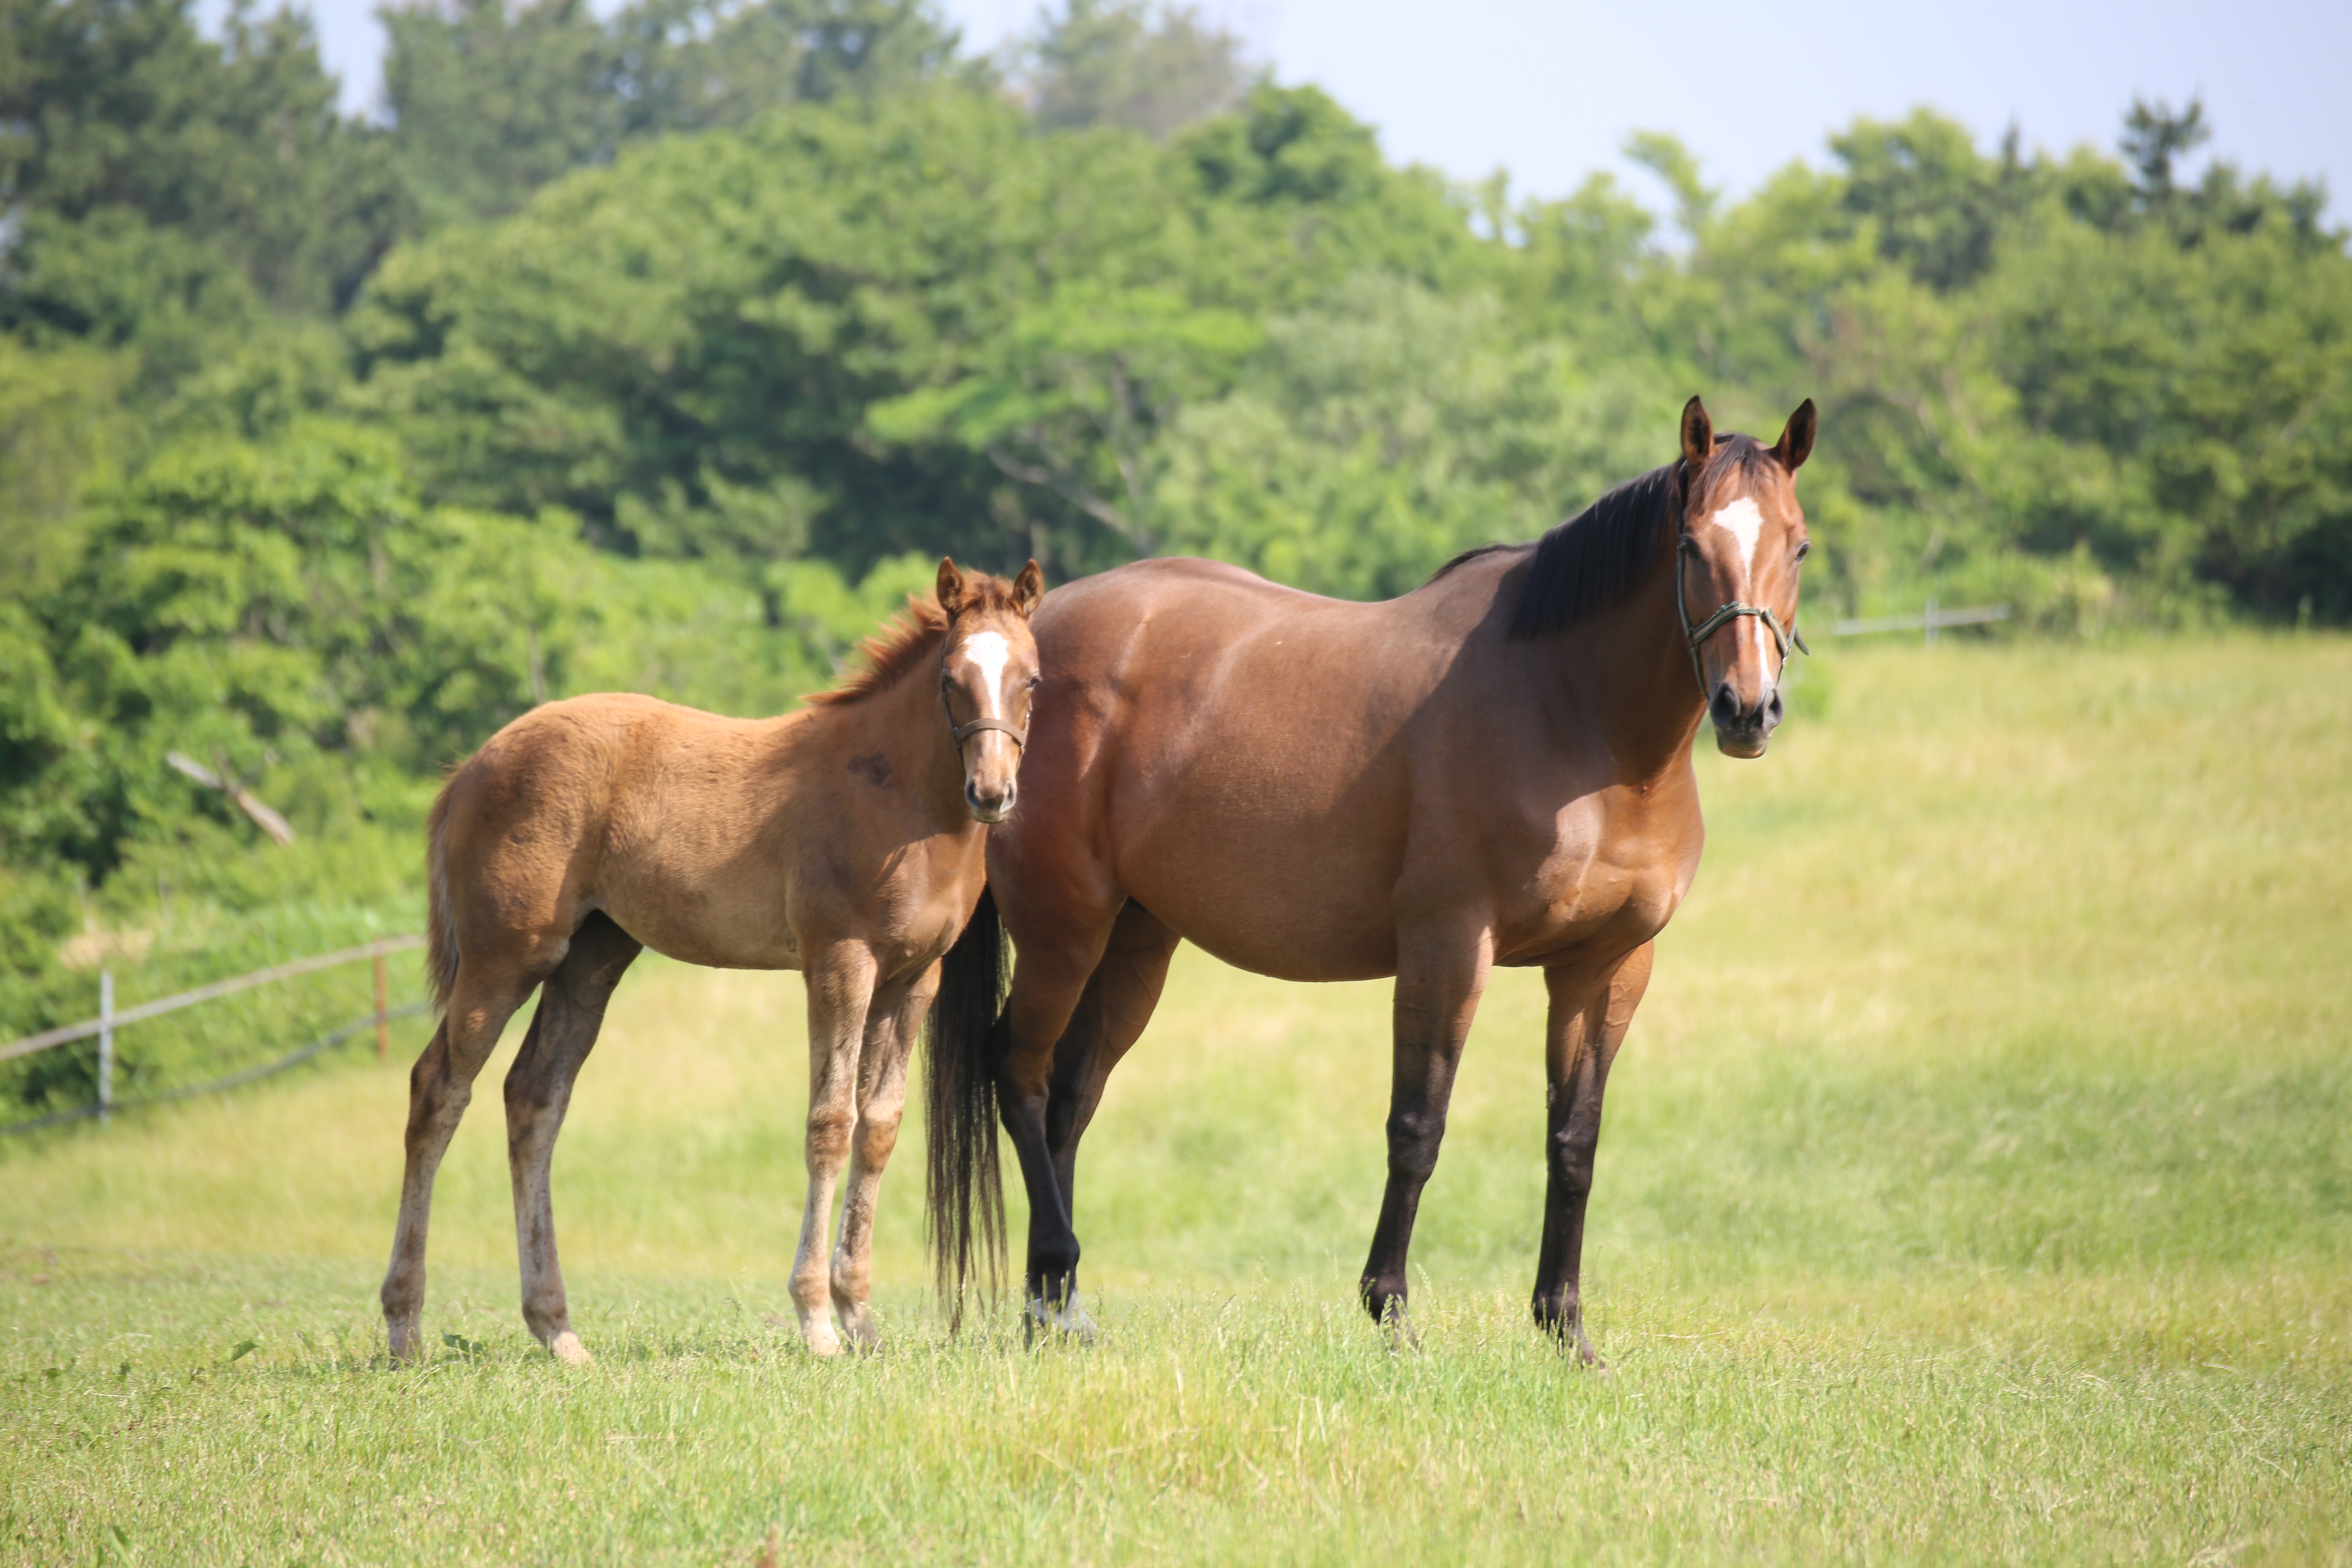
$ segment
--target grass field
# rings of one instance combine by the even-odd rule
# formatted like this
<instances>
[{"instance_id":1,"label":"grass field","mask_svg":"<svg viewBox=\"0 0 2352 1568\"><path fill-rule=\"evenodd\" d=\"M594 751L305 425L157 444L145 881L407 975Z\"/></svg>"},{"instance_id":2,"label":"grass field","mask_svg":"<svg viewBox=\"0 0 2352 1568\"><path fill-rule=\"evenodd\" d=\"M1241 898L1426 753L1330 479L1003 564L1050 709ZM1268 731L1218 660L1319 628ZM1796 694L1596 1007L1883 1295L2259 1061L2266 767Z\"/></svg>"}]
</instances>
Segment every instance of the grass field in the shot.
<instances>
[{"instance_id":1,"label":"grass field","mask_svg":"<svg viewBox=\"0 0 2352 1568\"><path fill-rule=\"evenodd\" d=\"M495 1089L462 1131L440 1184L427 1327L448 1349L425 1368L385 1372L373 1296L395 1202L403 1072L362 1064L0 1151L0 1561L336 1563L1705 1561L2352 1562L2352 640L2246 637L2089 650L2039 646L1836 650L1764 763L1702 760L1712 840L1612 1086L1585 1277L1608 1376L1576 1371L1526 1323L1541 1196L1540 982L1506 973L1486 999L1414 1251L1421 1351L1391 1355L1351 1300L1381 1187L1386 990L1282 985L1185 953L1154 1028L1115 1081L1080 1174L1096 1347L1025 1352L1003 1312L991 1332L950 1342L922 1289L919 1142L904 1144L886 1194L877 1271L891 1345L880 1358L818 1363L796 1349L784 1279L798 1211L804 1066L797 980L645 964L624 988L560 1149L555 1193L575 1318L599 1364L555 1366L521 1329Z\"/></svg>"}]
</instances>

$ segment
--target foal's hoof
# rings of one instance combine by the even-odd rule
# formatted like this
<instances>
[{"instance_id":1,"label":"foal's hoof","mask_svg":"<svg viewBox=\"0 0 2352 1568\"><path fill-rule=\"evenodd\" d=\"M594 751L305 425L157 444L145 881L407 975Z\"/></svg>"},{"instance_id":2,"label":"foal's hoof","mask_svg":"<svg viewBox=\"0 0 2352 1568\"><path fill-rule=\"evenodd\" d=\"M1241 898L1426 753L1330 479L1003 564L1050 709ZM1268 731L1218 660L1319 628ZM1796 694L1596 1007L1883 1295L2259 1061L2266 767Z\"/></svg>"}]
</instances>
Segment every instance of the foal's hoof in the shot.
<instances>
[{"instance_id":1,"label":"foal's hoof","mask_svg":"<svg viewBox=\"0 0 2352 1568\"><path fill-rule=\"evenodd\" d=\"M593 1364L593 1358L573 1331L566 1329L558 1332L548 1343L548 1350L554 1359L566 1365L582 1366Z\"/></svg>"},{"instance_id":2,"label":"foal's hoof","mask_svg":"<svg viewBox=\"0 0 2352 1568\"><path fill-rule=\"evenodd\" d=\"M394 1366L411 1364L424 1360L424 1348L420 1326L415 1319L398 1320L387 1319L389 1360Z\"/></svg>"},{"instance_id":3,"label":"foal's hoof","mask_svg":"<svg viewBox=\"0 0 2352 1568\"><path fill-rule=\"evenodd\" d=\"M1073 1289L1059 1307L1050 1306L1043 1296L1031 1296L1026 1300L1024 1318L1024 1345L1033 1346L1040 1342L1073 1343L1082 1346L1091 1345L1096 1338L1096 1327L1083 1309L1078 1291Z\"/></svg>"},{"instance_id":4,"label":"foal's hoof","mask_svg":"<svg viewBox=\"0 0 2352 1568\"><path fill-rule=\"evenodd\" d=\"M847 1348L853 1352L863 1355L878 1353L883 1348L883 1336L869 1311L861 1310L854 1313L841 1314L841 1328Z\"/></svg>"}]
</instances>

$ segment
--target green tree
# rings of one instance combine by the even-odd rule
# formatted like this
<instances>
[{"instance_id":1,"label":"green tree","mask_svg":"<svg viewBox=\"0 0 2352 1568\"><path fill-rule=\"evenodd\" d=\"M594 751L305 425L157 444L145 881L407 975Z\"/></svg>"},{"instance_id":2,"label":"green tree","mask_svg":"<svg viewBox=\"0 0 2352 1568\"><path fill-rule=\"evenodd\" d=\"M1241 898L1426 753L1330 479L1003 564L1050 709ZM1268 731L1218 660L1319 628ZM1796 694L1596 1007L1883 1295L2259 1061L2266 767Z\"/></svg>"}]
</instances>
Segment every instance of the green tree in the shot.
<instances>
[{"instance_id":1,"label":"green tree","mask_svg":"<svg viewBox=\"0 0 2352 1568\"><path fill-rule=\"evenodd\" d=\"M1197 7L1143 0L1067 0L1061 12L1041 14L1035 31L1018 51L1017 74L1039 124L1056 129L1119 124L1163 142L1188 125L1235 109L1260 73L1249 65L1239 37L1205 20Z\"/></svg>"}]
</instances>

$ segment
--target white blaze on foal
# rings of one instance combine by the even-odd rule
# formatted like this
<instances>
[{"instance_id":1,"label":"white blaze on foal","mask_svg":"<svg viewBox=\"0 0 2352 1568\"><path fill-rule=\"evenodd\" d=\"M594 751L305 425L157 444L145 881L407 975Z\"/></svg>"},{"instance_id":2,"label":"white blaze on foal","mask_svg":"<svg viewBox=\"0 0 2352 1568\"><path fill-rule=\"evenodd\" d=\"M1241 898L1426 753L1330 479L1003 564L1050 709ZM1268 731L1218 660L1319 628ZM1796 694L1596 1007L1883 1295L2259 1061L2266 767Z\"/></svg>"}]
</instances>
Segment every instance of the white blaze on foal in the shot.
<instances>
[{"instance_id":1,"label":"white blaze on foal","mask_svg":"<svg viewBox=\"0 0 2352 1568\"><path fill-rule=\"evenodd\" d=\"M963 643L962 651L965 658L983 678L984 690L982 718L1002 718L1005 707L1002 689L1003 671L1012 651L1005 637L994 631L984 631L973 635Z\"/></svg>"},{"instance_id":2,"label":"white blaze on foal","mask_svg":"<svg viewBox=\"0 0 2352 1568\"><path fill-rule=\"evenodd\" d=\"M1757 559L1764 520L1755 499L1744 496L1717 510L1708 521L1731 534L1738 545L1741 558L1747 564L1747 577L1742 588L1743 595L1752 595ZM1769 679L1778 683L1773 661L1778 650L1759 617L1747 617L1749 634L1755 640L1760 666L1769 673Z\"/></svg>"}]
</instances>

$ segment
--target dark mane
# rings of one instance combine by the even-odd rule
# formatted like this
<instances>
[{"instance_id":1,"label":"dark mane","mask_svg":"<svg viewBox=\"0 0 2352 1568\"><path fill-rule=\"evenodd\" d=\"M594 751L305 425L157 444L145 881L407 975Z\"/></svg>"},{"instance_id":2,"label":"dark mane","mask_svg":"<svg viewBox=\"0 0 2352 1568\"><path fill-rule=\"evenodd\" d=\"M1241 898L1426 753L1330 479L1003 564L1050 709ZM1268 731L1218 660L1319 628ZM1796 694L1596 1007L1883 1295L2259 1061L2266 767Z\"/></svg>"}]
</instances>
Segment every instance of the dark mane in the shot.
<instances>
[{"instance_id":1,"label":"dark mane","mask_svg":"<svg viewBox=\"0 0 2352 1568\"><path fill-rule=\"evenodd\" d=\"M1677 460L1613 488L1580 513L1548 531L1535 545L1509 628L1513 638L1532 637L1573 626L1620 598L1644 572L1667 536L1665 520L1681 489L1683 463Z\"/></svg>"},{"instance_id":2,"label":"dark mane","mask_svg":"<svg viewBox=\"0 0 2352 1568\"><path fill-rule=\"evenodd\" d=\"M834 689L804 696L812 705L828 706L855 703L890 688L937 647L951 623L931 593L910 594L905 611L891 617L877 634L862 640L857 650L865 663L846 675ZM1017 605L1011 584L992 574L966 574L967 596L962 614L979 610L1013 610Z\"/></svg>"},{"instance_id":3,"label":"dark mane","mask_svg":"<svg viewBox=\"0 0 2352 1568\"><path fill-rule=\"evenodd\" d=\"M1535 544L1509 627L1511 637L1528 638L1573 626L1622 597L1649 570L1670 542L1669 523L1685 493L1686 463L1679 459L1614 487L1581 512L1548 531ZM1769 450L1748 436L1728 433L1719 436L1696 488L1702 496L1730 471L1756 480L1779 468ZM1509 546L1487 545L1455 557L1436 576L1473 557Z\"/></svg>"}]
</instances>

